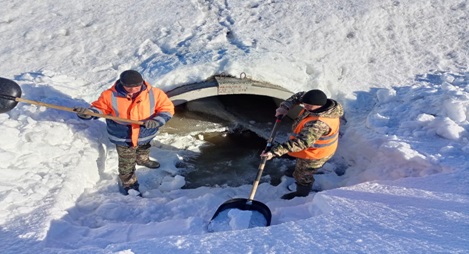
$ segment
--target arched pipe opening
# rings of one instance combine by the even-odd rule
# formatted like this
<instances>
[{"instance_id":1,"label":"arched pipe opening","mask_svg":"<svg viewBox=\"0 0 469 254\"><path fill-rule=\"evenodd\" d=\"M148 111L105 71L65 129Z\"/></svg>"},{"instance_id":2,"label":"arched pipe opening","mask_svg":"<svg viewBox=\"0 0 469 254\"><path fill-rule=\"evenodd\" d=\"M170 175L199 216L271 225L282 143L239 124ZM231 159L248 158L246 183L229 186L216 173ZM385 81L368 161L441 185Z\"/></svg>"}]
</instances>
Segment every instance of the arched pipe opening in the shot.
<instances>
[{"instance_id":1,"label":"arched pipe opening","mask_svg":"<svg viewBox=\"0 0 469 254\"><path fill-rule=\"evenodd\" d=\"M214 76L206 81L194 84L185 85L167 92L176 107L176 113L174 117L162 131L184 135L191 135L205 142L201 147L198 154L184 158L182 175L187 179L184 188L195 188L201 186L238 186L251 183L255 178L260 160L259 156L266 143L268 137L275 121L275 110L281 102L292 95L293 93L281 87L266 83L254 81L246 78L242 79L224 76ZM295 163L290 160L284 161L270 161L266 171L264 181L269 181L273 184L279 183L282 172ZM290 112L290 117L283 118L276 140L282 142L287 139L291 128L293 115L298 113L299 108Z\"/></svg>"},{"instance_id":2,"label":"arched pipe opening","mask_svg":"<svg viewBox=\"0 0 469 254\"><path fill-rule=\"evenodd\" d=\"M294 93L283 87L264 82L255 81L247 78L243 75L239 78L224 75L214 76L202 82L185 85L166 92L176 107L183 107L190 111L213 115L252 131L263 138L267 138L269 133L269 127L275 119L275 109L279 106L281 102L290 97ZM288 119L284 118L285 125L297 116L301 108L297 106L288 113Z\"/></svg>"},{"instance_id":3,"label":"arched pipe opening","mask_svg":"<svg viewBox=\"0 0 469 254\"><path fill-rule=\"evenodd\" d=\"M183 104L189 101L215 96L230 95L239 95L243 94L265 96L272 98L277 105L282 101L291 96L293 92L280 86L271 84L266 82L262 82L249 79L242 75L240 79L232 76L220 75L216 75L202 82L185 85L166 92L176 106ZM298 113L296 112L291 112L291 114Z\"/></svg>"}]
</instances>

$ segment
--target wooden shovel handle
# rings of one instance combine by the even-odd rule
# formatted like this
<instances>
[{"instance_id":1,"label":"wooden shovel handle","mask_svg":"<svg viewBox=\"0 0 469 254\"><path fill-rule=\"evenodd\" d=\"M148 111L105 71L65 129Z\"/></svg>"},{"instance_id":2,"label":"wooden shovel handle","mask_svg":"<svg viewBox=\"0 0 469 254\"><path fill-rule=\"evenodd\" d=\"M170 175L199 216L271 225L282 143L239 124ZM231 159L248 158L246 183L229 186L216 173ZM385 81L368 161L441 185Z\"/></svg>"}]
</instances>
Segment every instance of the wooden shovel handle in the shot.
<instances>
[{"instance_id":1,"label":"wooden shovel handle","mask_svg":"<svg viewBox=\"0 0 469 254\"><path fill-rule=\"evenodd\" d=\"M15 101L27 103L45 107L52 108L65 111L76 113L76 111L72 108L55 105L26 99L15 97ZM86 115L92 115L90 116L100 117L113 120L115 121L131 123L141 125L145 123L142 121L133 120L121 118L108 115L101 114L93 112L88 112L90 113L86 113Z\"/></svg>"},{"instance_id":2,"label":"wooden shovel handle","mask_svg":"<svg viewBox=\"0 0 469 254\"><path fill-rule=\"evenodd\" d=\"M252 202L254 198L256 192L261 178L263 173L264 168L267 160L268 159L264 157L261 161L260 166L259 164L257 175L255 181L253 182L253 186L250 193L249 197L248 202ZM265 149L264 151L267 152L272 148L272 144L274 140L281 121L283 117L284 116L278 116L276 119L274 126L272 130Z\"/></svg>"}]
</instances>

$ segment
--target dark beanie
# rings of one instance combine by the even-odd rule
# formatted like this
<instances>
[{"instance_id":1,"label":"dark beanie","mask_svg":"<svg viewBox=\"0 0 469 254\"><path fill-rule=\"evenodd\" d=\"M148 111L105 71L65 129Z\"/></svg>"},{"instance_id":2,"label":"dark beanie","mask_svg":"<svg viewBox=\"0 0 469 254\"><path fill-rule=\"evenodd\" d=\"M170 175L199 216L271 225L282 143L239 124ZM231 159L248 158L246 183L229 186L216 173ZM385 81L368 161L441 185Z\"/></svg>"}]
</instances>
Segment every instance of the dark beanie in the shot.
<instances>
[{"instance_id":1,"label":"dark beanie","mask_svg":"<svg viewBox=\"0 0 469 254\"><path fill-rule=\"evenodd\" d=\"M301 102L306 104L324 106L327 102L327 97L325 93L320 90L314 89L316 90L311 90L307 92L302 96L301 101Z\"/></svg>"},{"instance_id":2,"label":"dark beanie","mask_svg":"<svg viewBox=\"0 0 469 254\"><path fill-rule=\"evenodd\" d=\"M143 79L140 73L134 70L127 70L123 72L122 72L120 76L120 81L124 86L133 87L141 86L143 81Z\"/></svg>"}]
</instances>

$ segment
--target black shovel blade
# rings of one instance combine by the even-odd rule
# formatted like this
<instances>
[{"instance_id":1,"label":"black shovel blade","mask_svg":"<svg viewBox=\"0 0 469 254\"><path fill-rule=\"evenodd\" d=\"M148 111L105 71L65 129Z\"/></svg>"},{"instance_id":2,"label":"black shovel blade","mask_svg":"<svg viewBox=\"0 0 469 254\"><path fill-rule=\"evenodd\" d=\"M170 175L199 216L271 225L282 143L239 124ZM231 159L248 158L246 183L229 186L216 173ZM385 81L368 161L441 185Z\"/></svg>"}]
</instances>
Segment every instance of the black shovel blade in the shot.
<instances>
[{"instance_id":1,"label":"black shovel blade","mask_svg":"<svg viewBox=\"0 0 469 254\"><path fill-rule=\"evenodd\" d=\"M19 85L15 82L11 80L3 78L0 77L0 113L4 113L9 111L15 107L18 103L15 99L17 97L21 97L21 89Z\"/></svg>"},{"instance_id":2,"label":"black shovel blade","mask_svg":"<svg viewBox=\"0 0 469 254\"><path fill-rule=\"evenodd\" d=\"M269 208L264 204L260 202L255 200L251 200L243 198L234 198L236 199L231 199L223 203L217 210L211 219L212 222L220 213L232 209L237 209L245 211L252 211L260 213L265 218L266 224L265 226L270 226L272 217L272 214Z\"/></svg>"}]
</instances>

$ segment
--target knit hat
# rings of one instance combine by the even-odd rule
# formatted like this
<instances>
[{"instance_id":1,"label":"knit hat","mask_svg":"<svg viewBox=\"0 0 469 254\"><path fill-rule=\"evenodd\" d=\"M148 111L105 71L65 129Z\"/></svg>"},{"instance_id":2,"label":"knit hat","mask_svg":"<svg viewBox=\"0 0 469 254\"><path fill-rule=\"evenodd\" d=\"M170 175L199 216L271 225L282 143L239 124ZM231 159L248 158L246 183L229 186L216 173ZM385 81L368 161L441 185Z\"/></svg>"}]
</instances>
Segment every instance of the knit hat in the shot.
<instances>
[{"instance_id":1,"label":"knit hat","mask_svg":"<svg viewBox=\"0 0 469 254\"><path fill-rule=\"evenodd\" d=\"M306 104L323 106L327 103L327 97L325 93L320 90L314 89L316 90L311 90L305 93L302 97L300 101Z\"/></svg>"},{"instance_id":2,"label":"knit hat","mask_svg":"<svg viewBox=\"0 0 469 254\"><path fill-rule=\"evenodd\" d=\"M120 82L121 82L123 86L130 87L137 87L142 85L143 83L143 79L140 73L134 70L126 70L120 74Z\"/></svg>"}]
</instances>

